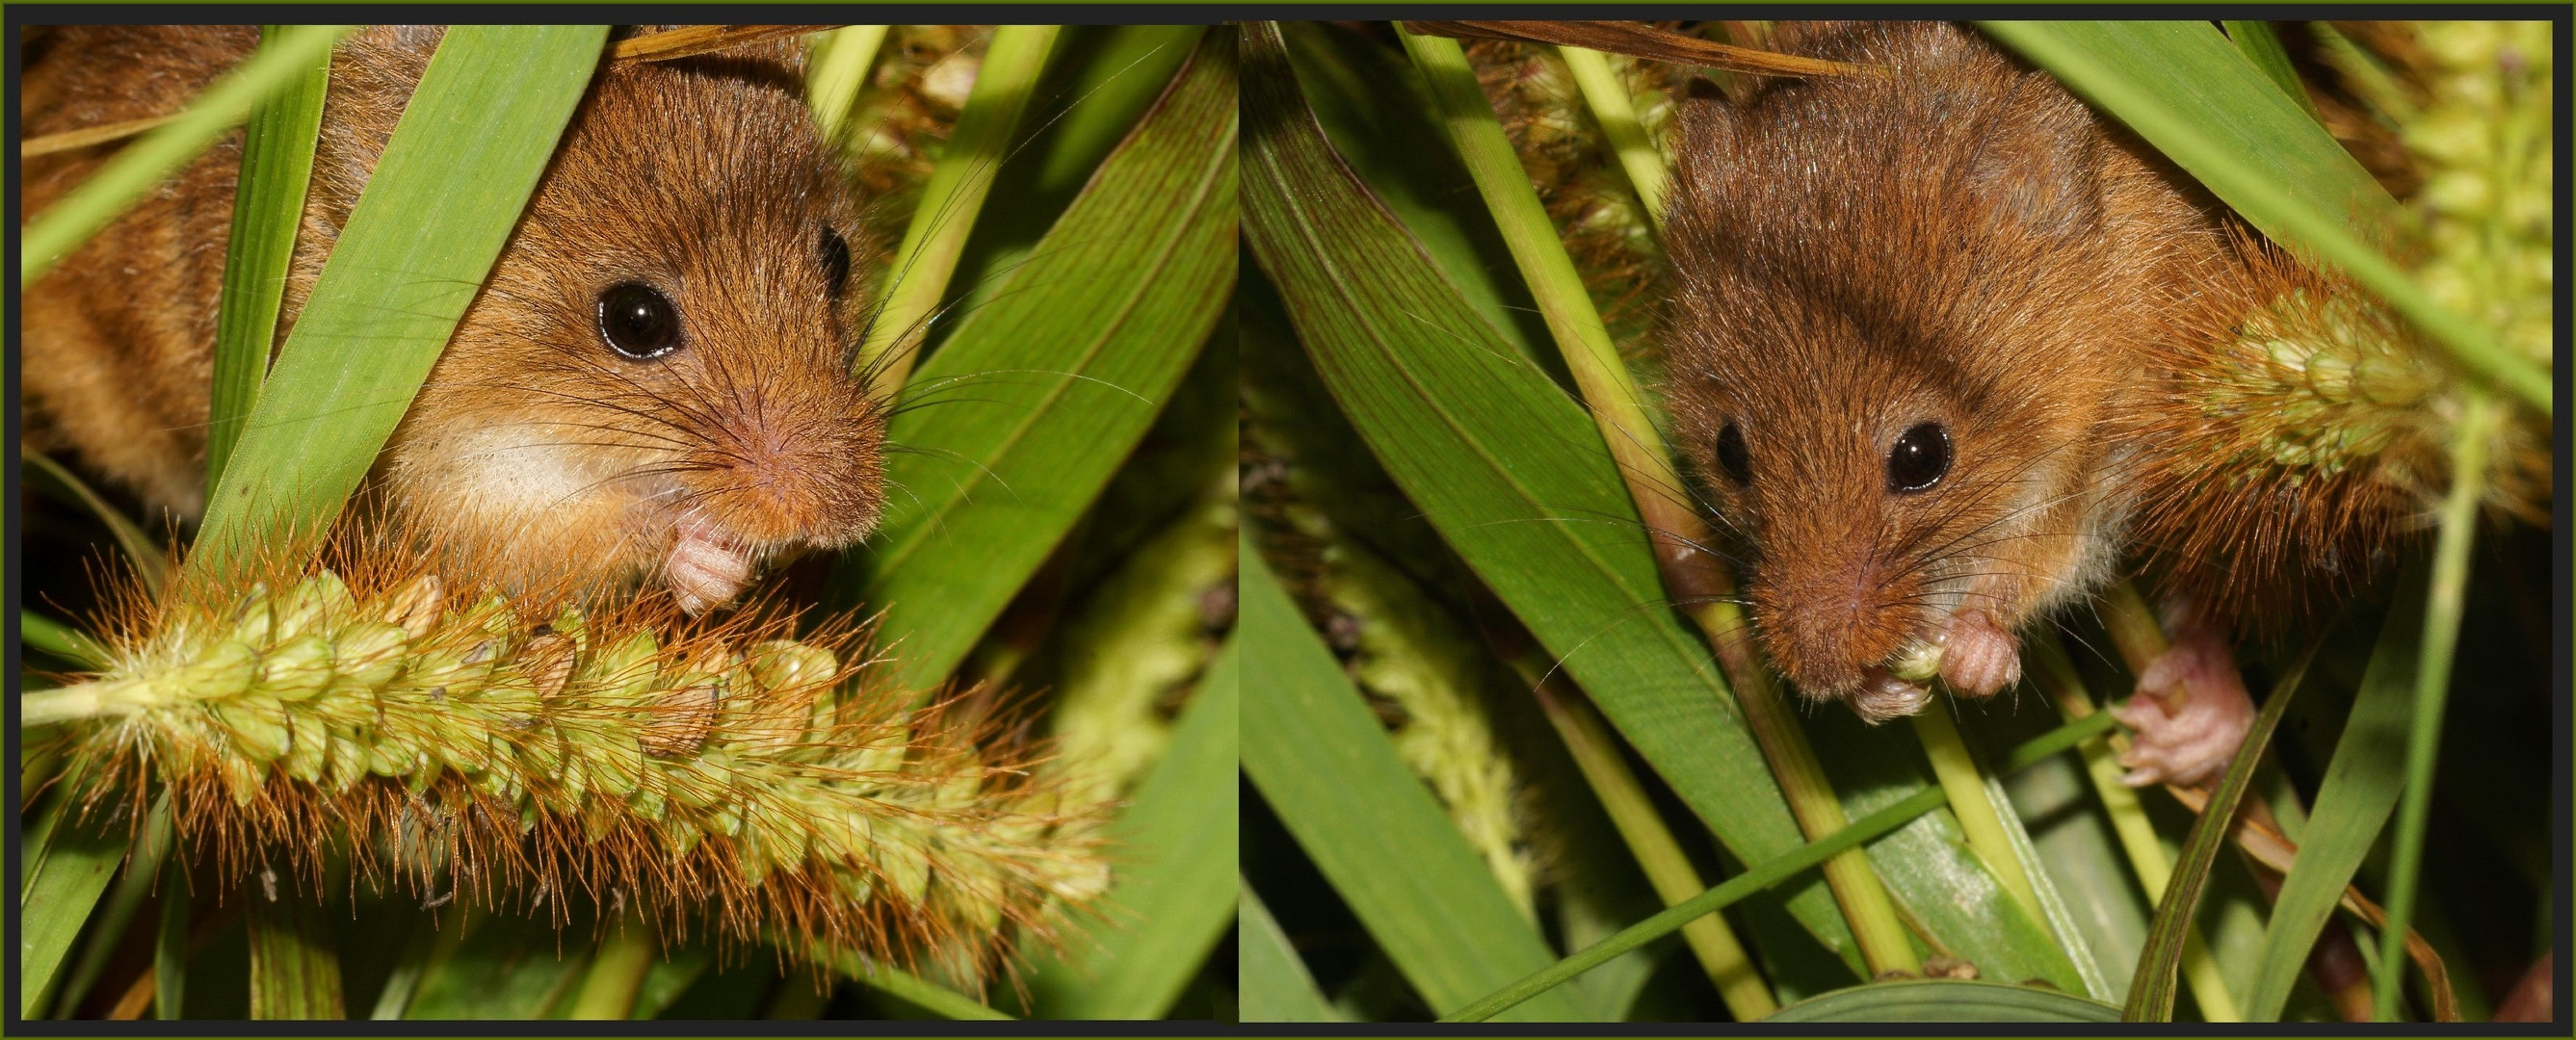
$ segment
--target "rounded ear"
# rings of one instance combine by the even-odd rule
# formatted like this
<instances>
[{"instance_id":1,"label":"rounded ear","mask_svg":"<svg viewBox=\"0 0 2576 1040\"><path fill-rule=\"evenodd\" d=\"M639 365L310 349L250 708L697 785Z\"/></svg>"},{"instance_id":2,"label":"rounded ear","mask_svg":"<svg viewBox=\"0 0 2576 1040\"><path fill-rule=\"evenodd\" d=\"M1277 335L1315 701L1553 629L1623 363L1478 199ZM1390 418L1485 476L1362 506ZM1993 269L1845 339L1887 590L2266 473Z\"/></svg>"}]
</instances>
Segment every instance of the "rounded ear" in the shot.
<instances>
[{"instance_id":1,"label":"rounded ear","mask_svg":"<svg viewBox=\"0 0 2576 1040\"><path fill-rule=\"evenodd\" d=\"M2054 238L2075 237L2099 220L2101 197L2101 140L2089 108L2049 83L2046 71L2026 72L2001 110L1992 116L1965 173L1967 187L1985 202L1992 219L2026 232Z\"/></svg>"}]
</instances>

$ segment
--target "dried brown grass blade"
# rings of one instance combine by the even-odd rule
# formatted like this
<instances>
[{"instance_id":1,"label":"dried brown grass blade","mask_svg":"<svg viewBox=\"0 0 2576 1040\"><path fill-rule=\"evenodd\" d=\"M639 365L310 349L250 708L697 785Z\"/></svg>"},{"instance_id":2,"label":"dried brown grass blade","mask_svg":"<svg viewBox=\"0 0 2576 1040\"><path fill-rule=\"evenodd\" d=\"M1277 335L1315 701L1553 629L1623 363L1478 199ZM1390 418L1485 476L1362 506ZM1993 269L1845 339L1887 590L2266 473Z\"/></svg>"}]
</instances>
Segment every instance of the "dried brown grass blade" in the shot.
<instances>
[{"instance_id":1,"label":"dried brown grass blade","mask_svg":"<svg viewBox=\"0 0 2576 1040\"><path fill-rule=\"evenodd\" d=\"M2233 836L2240 849L2252 860L2277 873L2287 875L2298 852L2297 846L2278 830L2267 824L2240 814ZM2437 1022L2461 1021L2456 996L2444 960L2419 933L2410 927L2404 940L2409 955L2426 977ZM2385 910L2360 892L2356 886L2347 885L2338 904L2374 928L2386 927ZM2166 789L2195 814L2203 811L2207 803L2207 791L2196 788L2181 788L2168 785Z\"/></svg>"},{"instance_id":2,"label":"dried brown grass blade","mask_svg":"<svg viewBox=\"0 0 2576 1040\"><path fill-rule=\"evenodd\" d=\"M687 27L638 36L617 42L611 50L611 60L619 63L665 61L733 48L782 36L800 35L842 27L838 25L715 25Z\"/></svg>"},{"instance_id":3,"label":"dried brown grass blade","mask_svg":"<svg viewBox=\"0 0 2576 1040\"><path fill-rule=\"evenodd\" d=\"M1423 35L1506 40L1579 47L1639 58L1722 69L1746 74L1802 77L1874 74L1883 71L1874 67L1778 53L1717 43L1636 23L1614 22L1494 21L1407 21L1399 24L1407 31Z\"/></svg>"},{"instance_id":4,"label":"dried brown grass blade","mask_svg":"<svg viewBox=\"0 0 2576 1040\"><path fill-rule=\"evenodd\" d=\"M116 141L142 133L168 121L172 115L161 115L61 132L23 139L20 146L21 159L58 153Z\"/></svg>"}]
</instances>

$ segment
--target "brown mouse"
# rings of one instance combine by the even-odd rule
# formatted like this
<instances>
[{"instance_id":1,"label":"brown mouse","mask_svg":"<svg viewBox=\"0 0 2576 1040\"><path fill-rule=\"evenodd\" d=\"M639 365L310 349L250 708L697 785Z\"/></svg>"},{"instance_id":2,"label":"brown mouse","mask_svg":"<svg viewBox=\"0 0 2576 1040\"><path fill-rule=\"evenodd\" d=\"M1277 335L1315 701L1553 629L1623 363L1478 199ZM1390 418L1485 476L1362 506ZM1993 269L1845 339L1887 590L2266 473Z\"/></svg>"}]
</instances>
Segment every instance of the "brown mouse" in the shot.
<instances>
[{"instance_id":1,"label":"brown mouse","mask_svg":"<svg viewBox=\"0 0 2576 1040\"><path fill-rule=\"evenodd\" d=\"M658 63L602 64L508 244L370 478L376 501L489 579L511 584L663 585L692 612L733 599L773 554L850 544L869 532L881 512L886 405L851 370L866 305L851 273L867 260L858 204L802 101L800 49L789 41ZM70 452L83 464L184 518L201 511L211 358L240 141L233 133L24 293L24 395L30 448ZM256 46L253 27L100 27L59 28L30 48L20 103L23 134L33 136L174 112ZM368 27L339 45L277 340L282 343L442 34L437 27ZM96 169L113 149L93 148L26 162L21 212L37 213Z\"/></svg>"},{"instance_id":2,"label":"brown mouse","mask_svg":"<svg viewBox=\"0 0 2576 1040\"><path fill-rule=\"evenodd\" d=\"M1968 30L1942 23L1782 24L1776 42L1783 51L1884 67L1890 74L1763 82L1739 101L1690 101L1683 111L1667 239L1676 284L1666 336L1675 431L1701 472L1719 518L1755 556L1745 591L1770 656L1809 697L1842 700L1872 722L1921 710L1926 688L1897 676L1903 662L1938 655L1940 676L1958 694L1987 697L2019 680L2017 629L2096 590L2114 575L2144 489L2132 477L2159 447L2133 435L2158 398L2161 359L2177 350L2176 309L2240 269L2223 212L2140 143L2109 126L2046 73L2023 66ZM2197 638L2184 640L2142 687L2238 683L2232 663L2212 669ZM2140 748L2204 753L2230 720L2195 717Z\"/></svg>"}]
</instances>

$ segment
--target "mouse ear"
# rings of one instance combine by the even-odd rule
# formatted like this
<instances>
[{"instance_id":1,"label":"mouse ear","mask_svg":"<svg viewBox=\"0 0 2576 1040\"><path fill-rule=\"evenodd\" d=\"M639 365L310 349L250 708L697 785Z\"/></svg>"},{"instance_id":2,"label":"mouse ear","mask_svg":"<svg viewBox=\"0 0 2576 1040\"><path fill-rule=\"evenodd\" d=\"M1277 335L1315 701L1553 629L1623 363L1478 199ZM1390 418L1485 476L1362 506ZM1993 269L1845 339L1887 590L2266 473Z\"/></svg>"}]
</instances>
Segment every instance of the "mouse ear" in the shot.
<instances>
[{"instance_id":1,"label":"mouse ear","mask_svg":"<svg viewBox=\"0 0 2576 1040\"><path fill-rule=\"evenodd\" d=\"M2000 110L1990 117L1964 172L1967 189L1982 200L1994 221L2020 231L2055 238L2074 237L2097 224L2100 207L2101 140L2089 109L2057 87L2047 72L2026 72Z\"/></svg>"}]
</instances>

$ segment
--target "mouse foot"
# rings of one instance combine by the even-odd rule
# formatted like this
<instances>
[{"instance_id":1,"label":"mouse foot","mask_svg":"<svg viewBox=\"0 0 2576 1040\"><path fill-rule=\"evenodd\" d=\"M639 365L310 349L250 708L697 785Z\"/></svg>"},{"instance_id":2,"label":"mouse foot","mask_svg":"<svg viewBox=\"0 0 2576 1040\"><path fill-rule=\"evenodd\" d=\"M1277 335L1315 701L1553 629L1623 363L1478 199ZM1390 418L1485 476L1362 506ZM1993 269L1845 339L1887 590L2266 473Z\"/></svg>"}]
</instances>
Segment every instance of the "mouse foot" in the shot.
<instances>
[{"instance_id":1,"label":"mouse foot","mask_svg":"<svg viewBox=\"0 0 2576 1040\"><path fill-rule=\"evenodd\" d=\"M2137 732L2132 748L2118 760L2131 770L2121 779L2132 787L2165 782L2179 786L2201 786L2215 779L2234 757L2251 726L2254 710L2227 640L2218 630L2192 623L2176 630L2174 643L2139 675L2136 698L2111 710L2117 720Z\"/></svg>"},{"instance_id":2,"label":"mouse foot","mask_svg":"<svg viewBox=\"0 0 2576 1040\"><path fill-rule=\"evenodd\" d=\"M1988 697L2020 681L2019 643L2014 635L1981 610L1964 610L1950 617L1940 659L1940 676L1954 693L1980 698Z\"/></svg>"},{"instance_id":3,"label":"mouse foot","mask_svg":"<svg viewBox=\"0 0 2576 1040\"><path fill-rule=\"evenodd\" d=\"M1902 679L1883 667L1873 667L1865 673L1861 686L1848 699L1849 706L1866 724L1875 725L1897 718L1913 715L1922 710L1930 697L1928 687Z\"/></svg>"},{"instance_id":4,"label":"mouse foot","mask_svg":"<svg viewBox=\"0 0 2576 1040\"><path fill-rule=\"evenodd\" d=\"M750 583L755 564L748 550L718 527L691 516L677 523L677 536L663 564L666 582L683 611L692 616L735 599Z\"/></svg>"}]
</instances>

